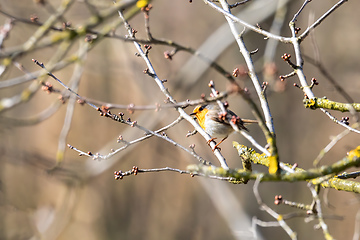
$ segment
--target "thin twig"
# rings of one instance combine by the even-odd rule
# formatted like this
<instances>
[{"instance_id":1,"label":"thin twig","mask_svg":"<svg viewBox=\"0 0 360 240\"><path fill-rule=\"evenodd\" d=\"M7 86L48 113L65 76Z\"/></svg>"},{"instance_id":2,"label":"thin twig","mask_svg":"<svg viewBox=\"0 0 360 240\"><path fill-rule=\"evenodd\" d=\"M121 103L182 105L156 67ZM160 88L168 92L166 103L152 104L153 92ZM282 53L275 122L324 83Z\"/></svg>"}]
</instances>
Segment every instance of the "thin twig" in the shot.
<instances>
[{"instance_id":1,"label":"thin twig","mask_svg":"<svg viewBox=\"0 0 360 240\"><path fill-rule=\"evenodd\" d=\"M237 2L233 4L229 4L229 6L230 8L234 8L240 5L242 5L252 0L242 0L244 1Z\"/></svg>"},{"instance_id":2,"label":"thin twig","mask_svg":"<svg viewBox=\"0 0 360 240\"><path fill-rule=\"evenodd\" d=\"M310 31L311 31L318 26L332 13L339 7L343 4L349 1L347 0L341 0L334 5L324 14L316 21L303 32L298 38L299 42L303 41L308 35Z\"/></svg>"},{"instance_id":3,"label":"thin twig","mask_svg":"<svg viewBox=\"0 0 360 240\"><path fill-rule=\"evenodd\" d=\"M315 167L318 166L318 165L323 157L325 156L325 154L329 152L333 147L337 143L343 138L351 132L350 130L346 129L345 130L341 132L341 133L334 137L332 139L325 147L325 148L322 149L319 154L313 162L313 164ZM356 124L352 125L352 128L356 128L359 127L359 123L354 123Z\"/></svg>"},{"instance_id":4,"label":"thin twig","mask_svg":"<svg viewBox=\"0 0 360 240\"><path fill-rule=\"evenodd\" d=\"M114 172L115 178L116 180L121 179L126 176L136 175L140 173L145 173L164 172L176 172L182 174L187 174L191 176L191 177L198 176L205 177L219 180L228 181L232 179L228 177L222 177L209 175L205 175L201 173L196 173L179 169L168 167L161 168L145 169L139 169L138 167L134 166L132 169L124 172L120 171L116 171Z\"/></svg>"},{"instance_id":5,"label":"thin twig","mask_svg":"<svg viewBox=\"0 0 360 240\"><path fill-rule=\"evenodd\" d=\"M247 28L251 29L253 31L265 36L266 38L270 38L275 39L282 42L286 43L290 43L292 39L288 38L279 36L273 34L269 32L254 26L238 18L227 11L217 6L216 4L209 0L204 0L205 4L207 4L211 7L224 15L234 21L239 23Z\"/></svg>"},{"instance_id":6,"label":"thin twig","mask_svg":"<svg viewBox=\"0 0 360 240\"><path fill-rule=\"evenodd\" d=\"M197 154L192 150L190 150L181 145L170 138L165 134L159 134L161 133L174 125L179 123L182 119L182 117L177 118L177 119L167 126L160 129L156 131L152 131L142 126L135 122L129 122L125 121L122 123L125 123L133 127L135 127L145 132L146 136L139 138L129 142L122 140L124 139L120 139L117 141L126 143L125 144L125 145L115 150L111 150L113 151L106 155L105 155L98 153L85 152L69 144L68 145L69 148L79 153L79 155L84 156L90 157L94 160L105 160L110 158L116 154L124 150L130 146L134 144L138 143L151 137L154 136L161 138L166 141L178 147L191 155L195 158L201 163L205 164L209 164L209 162L205 160Z\"/></svg>"},{"instance_id":7,"label":"thin twig","mask_svg":"<svg viewBox=\"0 0 360 240\"><path fill-rule=\"evenodd\" d=\"M35 59L32 59L33 62L42 68L47 71L47 75L48 75L58 82L60 85L73 94L75 94L80 100L84 100L84 98L77 93L77 92L73 90L65 84L59 79L51 72L47 70L44 64ZM96 110L100 109L97 106L91 103L83 101L85 102L85 103L94 109Z\"/></svg>"},{"instance_id":8,"label":"thin twig","mask_svg":"<svg viewBox=\"0 0 360 240\"><path fill-rule=\"evenodd\" d=\"M263 202L260 195L259 190L259 185L261 181L262 177L262 175L259 175L254 184L253 189L254 195L259 205L261 210L265 211L271 216L278 221L280 227L281 226L289 236L291 239L295 240L297 239L297 235L295 231L294 233L292 230L283 219L282 215L281 215L277 213Z\"/></svg>"},{"instance_id":9,"label":"thin twig","mask_svg":"<svg viewBox=\"0 0 360 240\"><path fill-rule=\"evenodd\" d=\"M342 84L338 84L337 82L331 75L328 71L318 59L314 59L307 55L303 54L304 60L305 58L307 62L315 66L320 71L322 75L324 75L327 80L332 84L336 91L344 97L348 103L353 103L355 102L351 96L347 93L341 85Z\"/></svg>"},{"instance_id":10,"label":"thin twig","mask_svg":"<svg viewBox=\"0 0 360 240\"><path fill-rule=\"evenodd\" d=\"M356 171L356 172L349 173L345 173L335 176L340 179L345 179L354 178L354 179L359 176L360 176L360 171Z\"/></svg>"},{"instance_id":11,"label":"thin twig","mask_svg":"<svg viewBox=\"0 0 360 240\"><path fill-rule=\"evenodd\" d=\"M302 11L303 11L306 5L312 1L313 0L305 0L303 4L300 8L295 14L293 18L290 22L292 23L296 23L294 22L298 20L297 19Z\"/></svg>"},{"instance_id":12,"label":"thin twig","mask_svg":"<svg viewBox=\"0 0 360 240\"><path fill-rule=\"evenodd\" d=\"M316 213L315 211L317 217L319 221L320 226L322 229L326 240L330 240L334 238L329 233L328 227L325 222L323 218L323 216L321 206L321 202L319 197L318 192L315 188L311 183L308 183L308 186L315 202Z\"/></svg>"}]
</instances>

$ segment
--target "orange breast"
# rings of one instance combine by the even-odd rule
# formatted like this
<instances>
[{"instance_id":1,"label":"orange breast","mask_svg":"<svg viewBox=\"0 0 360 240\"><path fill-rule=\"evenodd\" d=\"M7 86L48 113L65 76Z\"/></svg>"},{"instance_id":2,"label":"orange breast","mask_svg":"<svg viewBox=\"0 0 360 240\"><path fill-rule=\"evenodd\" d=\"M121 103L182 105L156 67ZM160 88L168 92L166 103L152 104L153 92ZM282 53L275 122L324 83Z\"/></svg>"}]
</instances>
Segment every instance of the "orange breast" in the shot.
<instances>
[{"instance_id":1,"label":"orange breast","mask_svg":"<svg viewBox=\"0 0 360 240\"><path fill-rule=\"evenodd\" d=\"M207 112L208 111L204 109L203 111L199 112L197 112L195 116L196 116L197 119L200 126L205 130L206 130L205 125L205 116Z\"/></svg>"}]
</instances>

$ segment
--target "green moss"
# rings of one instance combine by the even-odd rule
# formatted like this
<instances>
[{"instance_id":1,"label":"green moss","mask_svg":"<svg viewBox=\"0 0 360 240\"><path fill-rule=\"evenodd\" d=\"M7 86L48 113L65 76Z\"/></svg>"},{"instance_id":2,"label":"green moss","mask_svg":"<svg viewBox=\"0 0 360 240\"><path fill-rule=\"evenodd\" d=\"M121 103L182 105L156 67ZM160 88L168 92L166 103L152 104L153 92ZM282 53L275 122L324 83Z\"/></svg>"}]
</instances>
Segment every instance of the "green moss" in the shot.
<instances>
[{"instance_id":1,"label":"green moss","mask_svg":"<svg viewBox=\"0 0 360 240\"><path fill-rule=\"evenodd\" d=\"M335 110L343 112L348 112L352 109L354 109L356 111L360 111L360 104L358 103L350 103L352 104L347 103L343 103L332 101L328 99L325 97L321 98L305 99L303 101L305 108L309 108L313 110L317 109L318 108L322 108L326 109Z\"/></svg>"}]
</instances>

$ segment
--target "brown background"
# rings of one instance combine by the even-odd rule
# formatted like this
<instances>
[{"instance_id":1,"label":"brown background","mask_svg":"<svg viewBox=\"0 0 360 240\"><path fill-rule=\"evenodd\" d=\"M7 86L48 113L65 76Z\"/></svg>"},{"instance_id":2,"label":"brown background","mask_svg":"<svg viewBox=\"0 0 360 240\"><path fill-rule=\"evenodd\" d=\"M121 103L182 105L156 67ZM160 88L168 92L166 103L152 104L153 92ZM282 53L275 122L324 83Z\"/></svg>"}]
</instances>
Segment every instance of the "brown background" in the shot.
<instances>
[{"instance_id":1,"label":"brown background","mask_svg":"<svg viewBox=\"0 0 360 240\"><path fill-rule=\"evenodd\" d=\"M212 199L202 185L215 186L216 180L194 178L174 173L158 173L144 174L115 181L112 174L116 170L129 170L134 165L144 168L171 167L185 169L187 165L196 163L195 159L168 143L155 137L130 147L112 160L95 162L68 149L61 171L48 172L55 163L59 134L63 124L66 108L65 104L56 114L40 124L28 126L18 126L2 121L0 127L0 239L25 239L42 235L46 239L236 239L228 225L229 218L217 210ZM83 96L114 103L141 105L163 103L164 97L152 79L142 73L145 65L142 59L134 57L135 49L133 44L106 38L88 54L79 92ZM319 111L306 110L302 105L303 92L291 86L298 79L294 78L287 80L286 91L273 91L274 81L269 87L268 98L274 120L280 157L283 162L296 163L303 168L310 168L314 159L333 137L344 130ZM360 102L359 91L359 74L360 32L358 28L360 1L348 1L316 29L314 36L320 52L322 62L329 72L356 102ZM225 22L223 17L199 1L190 2L183 0L154 0L150 21L153 36L174 40L183 45L197 48L219 27ZM66 142L85 151L97 152L109 143L116 146L116 138L121 134L127 141L143 136L142 132L100 117L97 112L87 106L76 105L70 133ZM201 93L209 93L207 86L209 80L214 80L219 90L224 90L227 84L224 78L213 70L208 70L198 79L186 79L179 72L191 56L181 51L170 61L163 58L163 51L172 49L165 46L153 46L150 57L160 79L168 79L166 86L178 101L199 98ZM352 239L358 207L358 195L332 190L326 192L330 207L322 206L326 216L341 216L344 220L325 219L335 239ZM273 204L274 195L280 194L289 200L310 204L312 199L305 183L262 183L260 189L263 201L280 213L287 213L299 210ZM247 214L249 219L253 216L270 221L275 220L259 209L252 191L253 181L246 185L223 184L236 198ZM22 119L40 112L57 99L57 95L39 91L30 101L4 113L2 117ZM186 132L193 128L184 120L166 133L185 147L196 142L196 151L214 164L218 164L204 140L198 135L185 139ZM0 8L15 16L26 18L36 13L43 22L51 14L30 0L0 0ZM152 126L151 122L156 121L155 130L170 123L178 116L175 110L164 109L159 112L138 111L131 115L126 112L126 116L144 126ZM304 69L308 79L315 77L321 82L313 91L317 97L325 96L336 101L345 101L329 82L310 63L305 63ZM340 159L350 150L359 145L360 135L350 134L344 140L340 141L323 160L322 164L330 164ZM304 224L304 218L296 218L287 222L301 239L323 239L322 230L314 230L317 220ZM38 27L17 22L4 44L4 48L21 45ZM306 7L296 24L304 30L308 24L310 12L317 18L333 5L336 1L313 1ZM244 38L249 50L259 48L259 53L253 57L262 82L263 54L266 42L263 37L250 32ZM232 44L216 61L229 72L244 63L236 45ZM46 63L55 52L55 48L46 48L23 55L17 60L32 72L40 69L31 62L32 57ZM242 166L230 141L235 140L251 146L243 137L233 134L222 146L222 152L232 168ZM84 22L90 15L83 3L78 0L64 16L76 26ZM278 69L277 75L290 73L291 69L280 57L284 52L293 54L291 45L279 44L274 60ZM252 118L249 108L239 96L230 96L229 100L231 109L242 117ZM288 239L282 228L257 228L266 239ZM288 7L282 35L289 36L287 24L303 1L291 1ZM143 15L139 14L129 23L139 31L138 37L144 37ZM28 84L0 90L0 98L9 97L20 92ZM302 45L303 54L314 56L313 42L309 37ZM54 73L66 83L74 69L70 67ZM262 144L266 143L258 126L250 126L250 133ZM12 67L0 80L5 80L24 74ZM249 79L243 77L239 82L250 89L252 96L256 98ZM265 29L269 29L274 18L270 17L259 23ZM49 1L55 9L61 1ZM333 112L337 118L350 115ZM248 239L245 234L239 233L239 239ZM117 32L125 36L124 28L120 28ZM0 14L1 25L7 19ZM76 52L75 46L68 54ZM231 203L223 203L231 209ZM260 167L254 167L258 170L267 171Z\"/></svg>"}]
</instances>

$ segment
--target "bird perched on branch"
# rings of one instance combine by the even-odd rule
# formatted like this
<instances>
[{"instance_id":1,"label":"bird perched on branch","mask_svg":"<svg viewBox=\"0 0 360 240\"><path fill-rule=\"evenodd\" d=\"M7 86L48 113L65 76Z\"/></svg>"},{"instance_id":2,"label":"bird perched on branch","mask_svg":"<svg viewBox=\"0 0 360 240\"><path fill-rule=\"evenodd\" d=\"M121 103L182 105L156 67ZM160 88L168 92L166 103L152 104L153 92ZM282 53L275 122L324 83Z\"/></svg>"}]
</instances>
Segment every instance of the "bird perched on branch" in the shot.
<instances>
[{"instance_id":1,"label":"bird perched on branch","mask_svg":"<svg viewBox=\"0 0 360 240\"><path fill-rule=\"evenodd\" d=\"M244 130L249 131L245 126L245 124L255 123L259 122L255 120L242 119L233 112L227 109L225 114L222 112L218 104L206 104L204 105L200 105L195 107L193 111L190 115L195 116L198 121L199 125L213 138L207 142L209 143L215 139L219 138L223 139L214 147L214 151L234 130L230 124L229 119L232 123L236 124L239 130Z\"/></svg>"}]
</instances>

